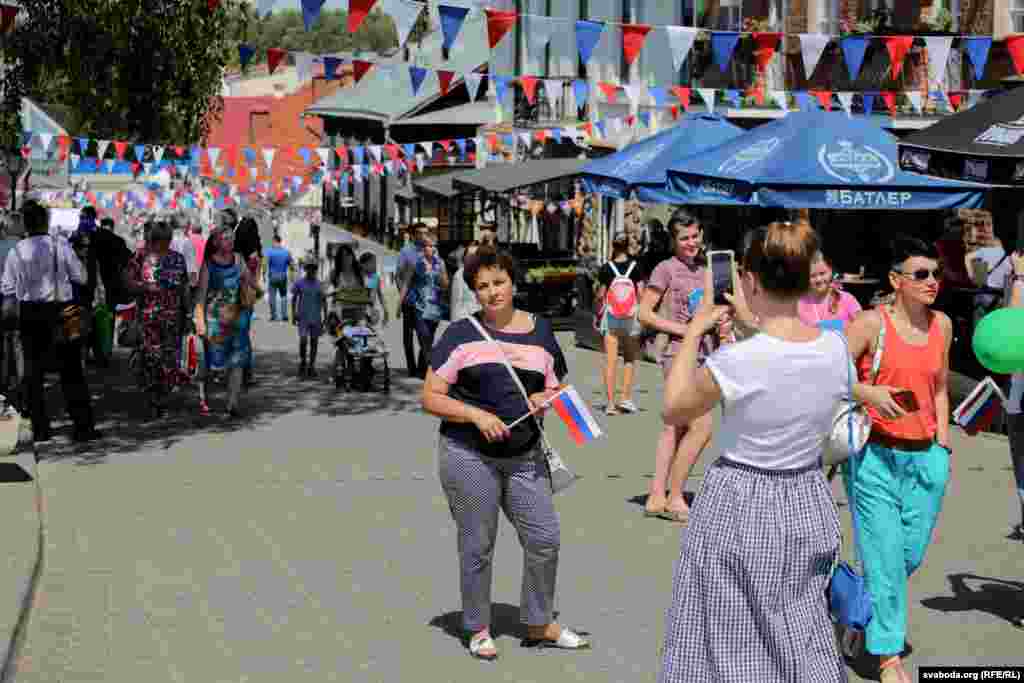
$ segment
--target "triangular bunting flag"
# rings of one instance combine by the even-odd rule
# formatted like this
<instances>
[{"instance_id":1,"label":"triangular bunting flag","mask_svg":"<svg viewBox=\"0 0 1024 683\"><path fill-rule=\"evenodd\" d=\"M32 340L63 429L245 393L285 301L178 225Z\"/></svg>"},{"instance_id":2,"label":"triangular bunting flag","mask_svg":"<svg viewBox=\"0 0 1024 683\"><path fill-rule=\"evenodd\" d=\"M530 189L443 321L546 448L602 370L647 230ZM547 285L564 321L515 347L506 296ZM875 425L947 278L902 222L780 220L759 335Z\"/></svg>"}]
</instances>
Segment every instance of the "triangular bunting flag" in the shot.
<instances>
[{"instance_id":1,"label":"triangular bunting flag","mask_svg":"<svg viewBox=\"0 0 1024 683\"><path fill-rule=\"evenodd\" d=\"M988 59L989 53L993 40L991 36L972 36L963 39L963 45L974 67L975 81L979 81L983 80L984 74Z\"/></svg>"},{"instance_id":2,"label":"triangular bunting flag","mask_svg":"<svg viewBox=\"0 0 1024 683\"><path fill-rule=\"evenodd\" d=\"M896 93L889 91L884 91L879 94L885 103L890 115L895 115L896 98Z\"/></svg>"},{"instance_id":3,"label":"triangular bunting flag","mask_svg":"<svg viewBox=\"0 0 1024 683\"><path fill-rule=\"evenodd\" d=\"M238 45L239 57L239 62L243 70L245 70L255 54L255 47L243 43Z\"/></svg>"},{"instance_id":4,"label":"triangular bunting flag","mask_svg":"<svg viewBox=\"0 0 1024 683\"><path fill-rule=\"evenodd\" d=\"M754 55L755 62L759 71L764 72L770 64L776 52L782 34L774 32L754 32L752 36L755 44Z\"/></svg>"},{"instance_id":5,"label":"triangular bunting flag","mask_svg":"<svg viewBox=\"0 0 1024 683\"><path fill-rule=\"evenodd\" d=\"M280 48L267 48L267 59L268 71L271 75L287 54L287 52Z\"/></svg>"},{"instance_id":6,"label":"triangular bunting flag","mask_svg":"<svg viewBox=\"0 0 1024 683\"><path fill-rule=\"evenodd\" d=\"M795 100L799 111L815 111L819 108L814 103L810 94L805 91L794 91L793 94Z\"/></svg>"},{"instance_id":7,"label":"triangular bunting flag","mask_svg":"<svg viewBox=\"0 0 1024 683\"><path fill-rule=\"evenodd\" d=\"M329 166L330 156L331 149L324 147L318 147L316 151L320 159L322 165L325 169Z\"/></svg>"},{"instance_id":8,"label":"triangular bunting flag","mask_svg":"<svg viewBox=\"0 0 1024 683\"><path fill-rule=\"evenodd\" d=\"M53 133L40 133L39 136L43 152L48 152L53 137Z\"/></svg>"},{"instance_id":9,"label":"triangular bunting flag","mask_svg":"<svg viewBox=\"0 0 1024 683\"><path fill-rule=\"evenodd\" d=\"M832 91L812 91L812 93L817 99L821 107L827 111L831 111L831 106Z\"/></svg>"},{"instance_id":10,"label":"triangular bunting flag","mask_svg":"<svg viewBox=\"0 0 1024 683\"><path fill-rule=\"evenodd\" d=\"M870 93L866 92L862 94L863 111L865 116L870 116L873 111L873 107L874 99L877 93Z\"/></svg>"},{"instance_id":11,"label":"triangular bunting flag","mask_svg":"<svg viewBox=\"0 0 1024 683\"><path fill-rule=\"evenodd\" d=\"M690 106L691 90L689 87L679 86L675 86L670 89L677 98L684 111L688 111Z\"/></svg>"},{"instance_id":12,"label":"triangular bunting flag","mask_svg":"<svg viewBox=\"0 0 1024 683\"><path fill-rule=\"evenodd\" d=\"M535 97L538 78L534 76L521 76L518 80L528 101L532 105L535 101Z\"/></svg>"},{"instance_id":13,"label":"triangular bunting flag","mask_svg":"<svg viewBox=\"0 0 1024 683\"><path fill-rule=\"evenodd\" d=\"M128 143L123 141L114 141L114 145L116 154L118 159L123 160Z\"/></svg>"},{"instance_id":14,"label":"triangular bunting flag","mask_svg":"<svg viewBox=\"0 0 1024 683\"><path fill-rule=\"evenodd\" d=\"M681 68L691 49L698 34L698 29L678 26L664 26L673 59L673 71L678 72Z\"/></svg>"},{"instance_id":15,"label":"triangular bunting flag","mask_svg":"<svg viewBox=\"0 0 1024 683\"><path fill-rule=\"evenodd\" d=\"M299 82L302 83L308 80L312 77L312 67L315 58L312 54L304 52L293 53L296 64L296 69Z\"/></svg>"},{"instance_id":16,"label":"triangular bunting flag","mask_svg":"<svg viewBox=\"0 0 1024 683\"><path fill-rule=\"evenodd\" d=\"M302 13L305 30L309 32L316 23L319 17L321 9L326 0L301 0Z\"/></svg>"},{"instance_id":17,"label":"triangular bunting flag","mask_svg":"<svg viewBox=\"0 0 1024 683\"><path fill-rule=\"evenodd\" d=\"M366 148L370 153L372 160L377 163L380 163L381 159L381 153L382 147L379 145L367 145Z\"/></svg>"},{"instance_id":18,"label":"triangular bunting flag","mask_svg":"<svg viewBox=\"0 0 1024 683\"><path fill-rule=\"evenodd\" d=\"M475 72L466 72L463 77L469 96L470 102L474 102L477 98L479 91L483 75Z\"/></svg>"},{"instance_id":19,"label":"triangular bunting flag","mask_svg":"<svg viewBox=\"0 0 1024 683\"><path fill-rule=\"evenodd\" d=\"M263 157L269 173L272 168L274 159L276 153L276 149L268 147L263 149Z\"/></svg>"},{"instance_id":20,"label":"triangular bunting flag","mask_svg":"<svg viewBox=\"0 0 1024 683\"><path fill-rule=\"evenodd\" d=\"M820 59L825 48L831 40L830 36L822 34L798 34L801 45L801 51L806 78L810 79Z\"/></svg>"},{"instance_id":21,"label":"triangular bunting flag","mask_svg":"<svg viewBox=\"0 0 1024 683\"><path fill-rule=\"evenodd\" d=\"M612 83L602 81L597 83L598 87L605 96L609 103L615 103L617 100L617 86Z\"/></svg>"},{"instance_id":22,"label":"triangular bunting flag","mask_svg":"<svg viewBox=\"0 0 1024 683\"><path fill-rule=\"evenodd\" d=\"M395 25L399 47L404 47L426 4L415 0L381 0L382 4L381 10L383 14L390 16Z\"/></svg>"},{"instance_id":23,"label":"triangular bunting flag","mask_svg":"<svg viewBox=\"0 0 1024 683\"><path fill-rule=\"evenodd\" d=\"M547 79L543 80L545 93L549 101L553 103L561 101L563 97L563 81L556 79Z\"/></svg>"},{"instance_id":24,"label":"triangular bunting flag","mask_svg":"<svg viewBox=\"0 0 1024 683\"><path fill-rule=\"evenodd\" d=\"M104 159L107 150L110 144L110 140L97 140L97 157L100 159Z\"/></svg>"},{"instance_id":25,"label":"triangular bunting flag","mask_svg":"<svg viewBox=\"0 0 1024 683\"><path fill-rule=\"evenodd\" d=\"M853 92L838 92L836 95L844 112L851 116L852 110Z\"/></svg>"},{"instance_id":26,"label":"triangular bunting flag","mask_svg":"<svg viewBox=\"0 0 1024 683\"><path fill-rule=\"evenodd\" d=\"M423 68L414 66L409 66L409 72L412 90L412 95L416 96L427 74L427 70Z\"/></svg>"},{"instance_id":27,"label":"triangular bunting flag","mask_svg":"<svg viewBox=\"0 0 1024 683\"><path fill-rule=\"evenodd\" d=\"M653 101L655 106L661 108L665 106L667 102L667 94L665 88L660 86L648 86L647 90L649 95Z\"/></svg>"},{"instance_id":28,"label":"triangular bunting flag","mask_svg":"<svg viewBox=\"0 0 1024 683\"><path fill-rule=\"evenodd\" d=\"M373 65L373 63L361 60L353 60L353 75L356 83L360 82L361 80Z\"/></svg>"},{"instance_id":29,"label":"triangular bunting flag","mask_svg":"<svg viewBox=\"0 0 1024 683\"><path fill-rule=\"evenodd\" d=\"M646 128L650 129L652 124L651 115L651 111L643 111L638 114L639 119L642 125Z\"/></svg>"},{"instance_id":30,"label":"triangular bunting flag","mask_svg":"<svg viewBox=\"0 0 1024 683\"><path fill-rule=\"evenodd\" d=\"M788 112L788 99L786 91L782 90L772 90L768 92L769 99L777 105L784 111Z\"/></svg>"},{"instance_id":31,"label":"triangular bunting flag","mask_svg":"<svg viewBox=\"0 0 1024 683\"><path fill-rule=\"evenodd\" d=\"M952 37L930 36L923 38L926 46L927 54L929 77L929 85L940 84L944 81L949 57L953 41Z\"/></svg>"},{"instance_id":32,"label":"triangular bunting flag","mask_svg":"<svg viewBox=\"0 0 1024 683\"><path fill-rule=\"evenodd\" d=\"M891 67L891 74L893 79L898 78L901 72L905 56L912 46L914 38L911 36L885 36L883 39L890 57Z\"/></svg>"},{"instance_id":33,"label":"triangular bunting flag","mask_svg":"<svg viewBox=\"0 0 1024 683\"><path fill-rule=\"evenodd\" d=\"M87 152L90 142L89 138L85 137L81 137L76 139L78 143L79 151L80 156L85 156Z\"/></svg>"},{"instance_id":34,"label":"triangular bunting flag","mask_svg":"<svg viewBox=\"0 0 1024 683\"><path fill-rule=\"evenodd\" d=\"M622 33L623 51L626 65L632 65L639 53L651 29L651 25L641 24L622 24L620 27Z\"/></svg>"},{"instance_id":35,"label":"triangular bunting flag","mask_svg":"<svg viewBox=\"0 0 1024 683\"><path fill-rule=\"evenodd\" d=\"M443 37L443 47L450 50L460 31L470 8L465 7L439 4L437 7L440 18Z\"/></svg>"},{"instance_id":36,"label":"triangular bunting flag","mask_svg":"<svg viewBox=\"0 0 1024 683\"><path fill-rule=\"evenodd\" d=\"M712 88L700 88L696 90L704 102L709 113L714 113L715 101L716 90Z\"/></svg>"},{"instance_id":37,"label":"triangular bunting flag","mask_svg":"<svg viewBox=\"0 0 1024 683\"><path fill-rule=\"evenodd\" d=\"M919 115L922 113L923 107L923 102L922 93L918 91L911 91L909 90L904 93L910 102L915 112Z\"/></svg>"},{"instance_id":38,"label":"triangular bunting flag","mask_svg":"<svg viewBox=\"0 0 1024 683\"><path fill-rule=\"evenodd\" d=\"M257 0L257 16L261 18L272 12L274 4L276 0Z\"/></svg>"},{"instance_id":39,"label":"triangular bunting flag","mask_svg":"<svg viewBox=\"0 0 1024 683\"><path fill-rule=\"evenodd\" d=\"M1018 75L1024 74L1024 35L1018 34L1006 36L1006 46L1010 54Z\"/></svg>"},{"instance_id":40,"label":"triangular bunting flag","mask_svg":"<svg viewBox=\"0 0 1024 683\"><path fill-rule=\"evenodd\" d=\"M634 83L625 83L622 85L623 91L630 103L631 109L635 109L639 104L639 100L643 92L644 86L642 82L638 82Z\"/></svg>"},{"instance_id":41,"label":"triangular bunting flag","mask_svg":"<svg viewBox=\"0 0 1024 683\"><path fill-rule=\"evenodd\" d=\"M144 161L146 146L141 144L138 144L134 146L135 159L140 162Z\"/></svg>"},{"instance_id":42,"label":"triangular bunting flag","mask_svg":"<svg viewBox=\"0 0 1024 683\"><path fill-rule=\"evenodd\" d=\"M499 105L503 102L507 95L509 87L513 79L510 76L494 75L493 78L494 79L497 101Z\"/></svg>"},{"instance_id":43,"label":"triangular bunting flag","mask_svg":"<svg viewBox=\"0 0 1024 683\"><path fill-rule=\"evenodd\" d=\"M455 72L443 70L438 70L436 73L438 78L440 91L442 96L446 95L449 91Z\"/></svg>"},{"instance_id":44,"label":"triangular bunting flag","mask_svg":"<svg viewBox=\"0 0 1024 683\"><path fill-rule=\"evenodd\" d=\"M712 49L714 60L723 73L727 70L734 51L738 43L740 36L739 32L731 31L713 31L711 38Z\"/></svg>"},{"instance_id":45,"label":"triangular bunting flag","mask_svg":"<svg viewBox=\"0 0 1024 683\"><path fill-rule=\"evenodd\" d=\"M578 20L575 24L576 42L581 61L584 65L588 63L604 29L604 23L600 22L584 20Z\"/></svg>"},{"instance_id":46,"label":"triangular bunting flag","mask_svg":"<svg viewBox=\"0 0 1024 683\"><path fill-rule=\"evenodd\" d=\"M951 92L947 94L951 106L955 111L959 110L962 100L963 95L959 92Z\"/></svg>"},{"instance_id":47,"label":"triangular bunting flag","mask_svg":"<svg viewBox=\"0 0 1024 683\"><path fill-rule=\"evenodd\" d=\"M502 39L515 24L517 19L517 14L513 11L506 11L489 8L485 8L485 12L487 20L487 26L489 47L493 49L500 43Z\"/></svg>"},{"instance_id":48,"label":"triangular bunting flag","mask_svg":"<svg viewBox=\"0 0 1024 683\"><path fill-rule=\"evenodd\" d=\"M153 156L154 160L157 164L161 163L164 155L165 147L158 145L154 145L152 149Z\"/></svg>"},{"instance_id":49,"label":"triangular bunting flag","mask_svg":"<svg viewBox=\"0 0 1024 683\"><path fill-rule=\"evenodd\" d=\"M359 28L375 4L376 0L349 0L349 4L347 24L349 33L355 33Z\"/></svg>"},{"instance_id":50,"label":"triangular bunting flag","mask_svg":"<svg viewBox=\"0 0 1024 683\"><path fill-rule=\"evenodd\" d=\"M842 39L840 42L850 81L854 81L858 78L863 62L870 36L864 35L850 35Z\"/></svg>"},{"instance_id":51,"label":"triangular bunting flag","mask_svg":"<svg viewBox=\"0 0 1024 683\"><path fill-rule=\"evenodd\" d=\"M211 167L215 167L220 154L220 149L216 147L211 147L207 150L209 158Z\"/></svg>"},{"instance_id":52,"label":"triangular bunting flag","mask_svg":"<svg viewBox=\"0 0 1024 683\"><path fill-rule=\"evenodd\" d=\"M577 79L573 81L573 94L575 102L577 108L580 108L587 104L589 97L590 87L588 82L582 79Z\"/></svg>"}]
</instances>

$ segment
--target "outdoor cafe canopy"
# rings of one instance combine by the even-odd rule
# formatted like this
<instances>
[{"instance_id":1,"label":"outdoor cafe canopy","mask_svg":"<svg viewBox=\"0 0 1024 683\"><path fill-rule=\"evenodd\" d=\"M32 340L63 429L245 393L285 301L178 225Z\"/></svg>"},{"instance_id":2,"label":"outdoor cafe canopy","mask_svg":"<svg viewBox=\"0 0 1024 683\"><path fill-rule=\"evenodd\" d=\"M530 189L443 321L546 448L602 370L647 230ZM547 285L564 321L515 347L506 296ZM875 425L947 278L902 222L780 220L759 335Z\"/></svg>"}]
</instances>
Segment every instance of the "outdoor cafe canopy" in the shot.
<instances>
[{"instance_id":1,"label":"outdoor cafe canopy","mask_svg":"<svg viewBox=\"0 0 1024 683\"><path fill-rule=\"evenodd\" d=\"M870 121L840 112L808 111L793 113L675 164L668 172L669 186L676 191L688 195L693 203L734 204L791 209L903 209L928 210L978 207L982 202L986 186L961 181L932 178L902 171L897 164L897 139Z\"/></svg>"},{"instance_id":2,"label":"outdoor cafe canopy","mask_svg":"<svg viewBox=\"0 0 1024 683\"><path fill-rule=\"evenodd\" d=\"M666 183L666 171L676 162L742 135L745 131L716 114L688 114L672 127L626 147L618 152L589 162L581 171L583 184L586 191L626 200L634 190L638 199L648 202L681 204L687 202L686 196L669 188Z\"/></svg>"}]
</instances>

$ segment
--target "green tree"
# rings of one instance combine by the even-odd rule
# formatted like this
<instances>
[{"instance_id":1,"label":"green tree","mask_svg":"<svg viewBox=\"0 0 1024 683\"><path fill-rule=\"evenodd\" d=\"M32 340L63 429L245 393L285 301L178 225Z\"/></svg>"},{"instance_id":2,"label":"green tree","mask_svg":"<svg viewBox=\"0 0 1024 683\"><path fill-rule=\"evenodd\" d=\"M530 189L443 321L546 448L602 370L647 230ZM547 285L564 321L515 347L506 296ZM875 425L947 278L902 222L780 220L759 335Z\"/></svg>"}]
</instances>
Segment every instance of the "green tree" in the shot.
<instances>
[{"instance_id":1,"label":"green tree","mask_svg":"<svg viewBox=\"0 0 1024 683\"><path fill-rule=\"evenodd\" d=\"M19 110L23 95L73 108L78 113L79 133L97 138L147 142L199 142L205 140L212 121L223 110L220 95L223 70L237 54L238 37L244 36L252 19L244 0L223 0L211 11L206 0L34 0L23 4L24 20L14 28L5 45L8 64L2 79L5 97L2 107L2 134L8 138L20 125L11 119Z\"/></svg>"}]
</instances>

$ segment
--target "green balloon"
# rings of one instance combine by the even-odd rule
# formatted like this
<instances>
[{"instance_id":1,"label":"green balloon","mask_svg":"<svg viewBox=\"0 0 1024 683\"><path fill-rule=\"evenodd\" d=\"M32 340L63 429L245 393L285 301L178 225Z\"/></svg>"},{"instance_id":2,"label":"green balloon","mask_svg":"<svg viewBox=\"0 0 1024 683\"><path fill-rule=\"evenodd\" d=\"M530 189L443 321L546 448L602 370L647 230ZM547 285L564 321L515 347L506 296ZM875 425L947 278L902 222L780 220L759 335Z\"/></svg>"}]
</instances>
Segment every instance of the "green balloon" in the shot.
<instances>
[{"instance_id":1,"label":"green balloon","mask_svg":"<svg viewBox=\"0 0 1024 683\"><path fill-rule=\"evenodd\" d=\"M1024 308L1002 308L988 314L976 325L972 341L972 347L979 363L994 374L1010 374L1024 371Z\"/></svg>"}]
</instances>

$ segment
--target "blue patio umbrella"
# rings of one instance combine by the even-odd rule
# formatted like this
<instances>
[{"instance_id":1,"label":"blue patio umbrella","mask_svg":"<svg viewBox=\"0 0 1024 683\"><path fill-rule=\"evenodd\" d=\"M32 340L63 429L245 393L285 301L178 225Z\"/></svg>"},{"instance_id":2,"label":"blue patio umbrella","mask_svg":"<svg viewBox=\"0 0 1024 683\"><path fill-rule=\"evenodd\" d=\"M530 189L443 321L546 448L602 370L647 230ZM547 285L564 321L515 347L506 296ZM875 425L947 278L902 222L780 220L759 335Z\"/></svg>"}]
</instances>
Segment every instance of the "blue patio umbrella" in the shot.
<instances>
[{"instance_id":1,"label":"blue patio umbrella","mask_svg":"<svg viewBox=\"0 0 1024 683\"><path fill-rule=\"evenodd\" d=\"M928 210L979 207L987 187L980 184L927 177L902 171L897 162L897 139L872 122L840 112L807 111L792 113L697 155L687 157L668 169L668 187L691 198L694 203L737 203L789 209L905 209Z\"/></svg>"},{"instance_id":2,"label":"blue patio umbrella","mask_svg":"<svg viewBox=\"0 0 1024 683\"><path fill-rule=\"evenodd\" d=\"M687 114L672 128L630 145L618 152L588 163L582 170L582 181L587 191L623 199L635 191L639 200L658 203L687 203L687 196L666 186L666 172L670 166L684 158L703 151L741 135L746 131L719 116L711 114Z\"/></svg>"}]
</instances>

